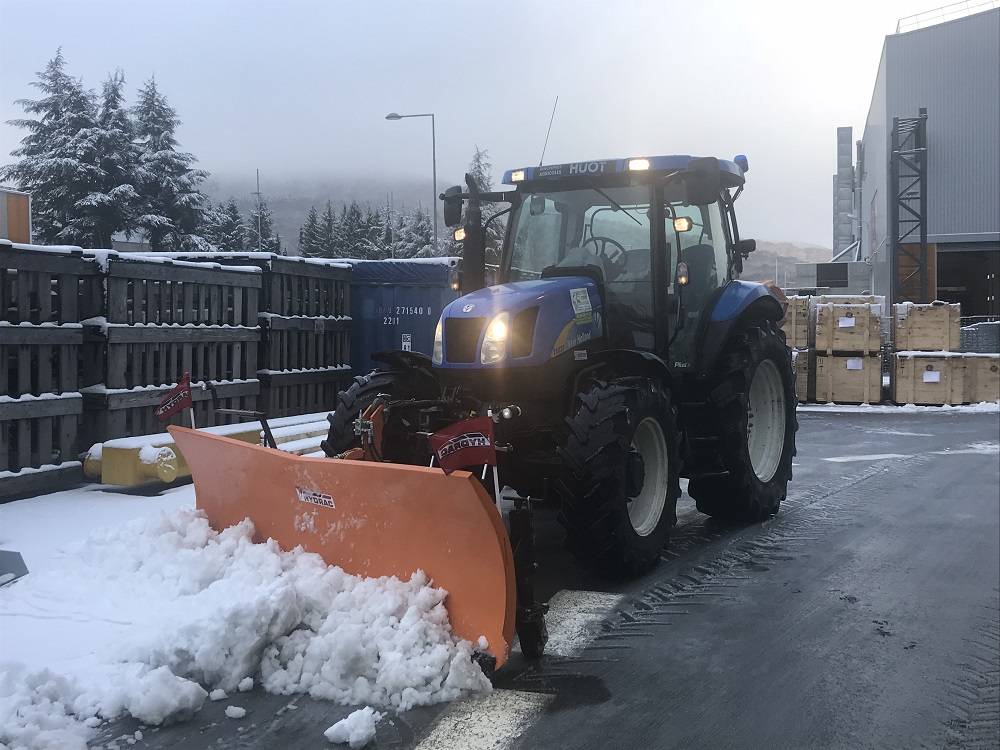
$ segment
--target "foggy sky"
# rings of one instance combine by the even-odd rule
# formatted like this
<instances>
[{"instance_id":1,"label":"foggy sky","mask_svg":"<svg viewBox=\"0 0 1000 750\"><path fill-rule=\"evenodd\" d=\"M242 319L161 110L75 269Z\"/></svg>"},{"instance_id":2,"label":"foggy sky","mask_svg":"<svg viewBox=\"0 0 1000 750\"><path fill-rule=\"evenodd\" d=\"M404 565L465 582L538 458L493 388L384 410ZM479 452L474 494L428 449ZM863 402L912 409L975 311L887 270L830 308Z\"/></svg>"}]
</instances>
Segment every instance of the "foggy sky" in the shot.
<instances>
[{"instance_id":1,"label":"foggy sky","mask_svg":"<svg viewBox=\"0 0 1000 750\"><path fill-rule=\"evenodd\" d=\"M198 155L200 166L229 181L245 177L248 193L258 166L265 181L305 177L332 180L372 177L386 180L430 177L429 120L384 121L387 111L436 113L439 190L461 178L475 145L490 149L497 179L505 168L537 164L554 96L560 97L545 163L669 153L749 157L748 186L739 204L743 236L831 245L831 176L835 169L835 127L852 124L858 140L865 120L884 35L894 32L897 18L935 6L934 0L841 0L837 3L703 0L620 1L385 2L182 0L0 0L0 120L23 116L12 100L36 95L27 84L61 44L70 72L95 89L115 67L126 72L132 102L135 89L152 74L184 123L178 132L182 147ZM0 123L0 162L4 163L24 132Z\"/></svg>"}]
</instances>

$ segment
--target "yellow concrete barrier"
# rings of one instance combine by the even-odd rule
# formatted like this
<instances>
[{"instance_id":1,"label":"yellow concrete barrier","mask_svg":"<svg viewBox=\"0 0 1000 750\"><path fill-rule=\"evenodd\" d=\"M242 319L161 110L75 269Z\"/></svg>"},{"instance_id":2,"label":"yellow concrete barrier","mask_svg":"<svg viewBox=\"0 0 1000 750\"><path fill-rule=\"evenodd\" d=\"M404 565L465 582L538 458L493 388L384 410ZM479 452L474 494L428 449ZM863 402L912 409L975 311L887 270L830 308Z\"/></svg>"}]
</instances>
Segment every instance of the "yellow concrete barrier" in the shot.
<instances>
[{"instance_id":1,"label":"yellow concrete barrier","mask_svg":"<svg viewBox=\"0 0 1000 750\"><path fill-rule=\"evenodd\" d=\"M168 432L154 435L121 438L96 444L89 450L84 460L84 473L88 478L109 485L132 487L154 482L168 484L191 475L190 468ZM286 444L291 452L300 453L319 450L319 442L326 434L328 427L325 412L268 420L279 448ZM205 432L227 437L251 444L261 444L261 426L259 422L203 428Z\"/></svg>"}]
</instances>

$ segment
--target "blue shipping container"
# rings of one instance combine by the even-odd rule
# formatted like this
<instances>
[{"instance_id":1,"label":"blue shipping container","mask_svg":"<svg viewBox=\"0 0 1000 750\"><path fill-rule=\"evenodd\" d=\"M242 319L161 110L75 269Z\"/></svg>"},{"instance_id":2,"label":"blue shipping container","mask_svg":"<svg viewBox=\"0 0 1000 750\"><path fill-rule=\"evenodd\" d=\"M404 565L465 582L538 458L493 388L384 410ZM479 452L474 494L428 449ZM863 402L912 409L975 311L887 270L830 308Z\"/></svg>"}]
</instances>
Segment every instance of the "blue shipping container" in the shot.
<instances>
[{"instance_id":1,"label":"blue shipping container","mask_svg":"<svg viewBox=\"0 0 1000 750\"><path fill-rule=\"evenodd\" d=\"M434 331L443 307L460 295L450 288L450 273L457 265L457 259L442 258L412 261L357 261L352 263L351 290L351 315L353 319L351 339L352 366L356 374L368 373L376 366L370 355L385 350L406 350L425 353L429 356L432 352Z\"/></svg>"}]
</instances>

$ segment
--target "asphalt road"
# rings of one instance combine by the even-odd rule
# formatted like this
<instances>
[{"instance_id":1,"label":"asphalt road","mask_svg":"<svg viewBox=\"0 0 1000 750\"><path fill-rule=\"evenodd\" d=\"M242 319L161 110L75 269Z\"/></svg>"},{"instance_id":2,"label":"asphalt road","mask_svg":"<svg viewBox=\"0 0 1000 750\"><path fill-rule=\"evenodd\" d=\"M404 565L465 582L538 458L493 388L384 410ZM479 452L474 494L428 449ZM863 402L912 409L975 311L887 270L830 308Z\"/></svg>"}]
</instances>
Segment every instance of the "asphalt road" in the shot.
<instances>
[{"instance_id":1,"label":"asphalt road","mask_svg":"<svg viewBox=\"0 0 1000 750\"><path fill-rule=\"evenodd\" d=\"M801 413L795 478L778 517L745 529L721 527L699 514L685 495L672 544L658 568L643 579L625 584L581 571L563 554L554 525L542 518L542 592L554 598L555 652L534 664L515 656L497 676L492 696L392 715L381 721L373 748L767 748L1000 747L1000 418L996 414L900 413ZM322 748L322 730L352 710L308 699L268 696L256 691L239 696L249 715L238 723L222 715L226 703L208 703L192 721L144 732L136 747ZM107 726L95 744L123 739L138 727L133 721Z\"/></svg>"}]
</instances>

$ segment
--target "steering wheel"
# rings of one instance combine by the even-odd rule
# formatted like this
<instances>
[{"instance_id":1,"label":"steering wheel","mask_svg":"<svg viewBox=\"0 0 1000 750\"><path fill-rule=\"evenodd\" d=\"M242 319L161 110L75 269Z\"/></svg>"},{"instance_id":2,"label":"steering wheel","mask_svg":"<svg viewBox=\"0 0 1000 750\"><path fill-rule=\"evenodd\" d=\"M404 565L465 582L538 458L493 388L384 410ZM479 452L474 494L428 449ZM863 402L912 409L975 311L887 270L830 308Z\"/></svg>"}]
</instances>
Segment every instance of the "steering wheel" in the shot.
<instances>
[{"instance_id":1,"label":"steering wheel","mask_svg":"<svg viewBox=\"0 0 1000 750\"><path fill-rule=\"evenodd\" d=\"M612 279L625 272L627 252L624 246L617 241L609 237L596 235L593 235L582 242L580 246L582 250L590 243L594 243L594 253L602 257L608 261L613 272ZM612 252L608 252L610 244Z\"/></svg>"}]
</instances>

